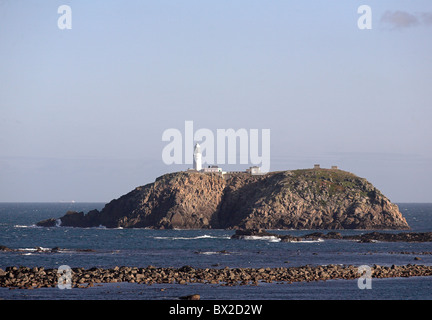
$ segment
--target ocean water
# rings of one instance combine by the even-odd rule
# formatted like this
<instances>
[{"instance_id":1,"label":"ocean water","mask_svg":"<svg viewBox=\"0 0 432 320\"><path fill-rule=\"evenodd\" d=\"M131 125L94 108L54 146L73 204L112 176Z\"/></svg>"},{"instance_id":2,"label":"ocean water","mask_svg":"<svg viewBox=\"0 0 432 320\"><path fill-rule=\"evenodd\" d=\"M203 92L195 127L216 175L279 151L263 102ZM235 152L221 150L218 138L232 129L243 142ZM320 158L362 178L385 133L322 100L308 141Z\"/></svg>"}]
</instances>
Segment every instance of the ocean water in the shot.
<instances>
[{"instance_id":1,"label":"ocean water","mask_svg":"<svg viewBox=\"0 0 432 320\"><path fill-rule=\"evenodd\" d=\"M68 228L59 227L47 228L36 227L35 223L46 218L59 217L69 210L84 211L103 208L104 203L0 203L0 244L19 251L13 252L0 252L0 268L11 266L42 266L46 268L56 268L62 265L89 268L94 267L135 266L180 267L186 265L202 268L270 267L337 264L364 265L376 265L432 264L432 243L397 243L358 243L354 241L326 240L283 243L273 238L242 240L231 239L234 230L156 230L144 229ZM191 294L200 294L202 299L216 300L220 299L261 300L328 300L387 299L391 300L408 299L432 299L432 277L372 279L372 289L359 290L356 280L337 280L289 284L261 283L256 286L228 286L203 284L168 284L148 285L128 283L115 283L99 285L86 289L61 290L57 288L43 288L31 290L0 288L0 299L113 299L128 300L143 299L168 300ZM432 204L397 204L414 232L432 232ZM314 232L310 230L273 230L274 233L300 235ZM337 230L343 234L356 234L370 232L361 230ZM47 251L55 247L61 248L59 252L53 253ZM36 247L42 248L37 252Z\"/></svg>"}]
</instances>

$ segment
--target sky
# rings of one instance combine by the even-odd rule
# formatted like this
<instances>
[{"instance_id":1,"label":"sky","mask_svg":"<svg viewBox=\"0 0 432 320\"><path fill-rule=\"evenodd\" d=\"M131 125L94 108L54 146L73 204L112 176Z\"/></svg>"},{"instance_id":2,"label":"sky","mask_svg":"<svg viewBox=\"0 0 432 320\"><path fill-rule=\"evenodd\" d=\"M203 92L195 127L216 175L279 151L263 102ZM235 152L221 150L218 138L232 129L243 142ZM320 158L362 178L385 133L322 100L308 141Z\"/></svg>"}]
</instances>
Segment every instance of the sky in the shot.
<instances>
[{"instance_id":1,"label":"sky","mask_svg":"<svg viewBox=\"0 0 432 320\"><path fill-rule=\"evenodd\" d=\"M162 158L162 152L169 142L161 140L165 130L173 128L185 133L185 121L192 121L195 131L203 128L215 133L219 129L271 129L270 171L312 168L315 163L327 168L333 165L367 179L394 202L432 202L432 89L432 0L299 1L217 0L134 0L114 1L0 0L0 202L53 202L57 201L108 202L142 185L150 183L164 173L185 170L192 166L187 163L166 165ZM363 4L371 8L371 29L360 29L357 22L364 15L357 10ZM238 163L221 167L232 170L244 170L249 165ZM68 5L72 13L67 17L58 8L63 5ZM58 27L65 21L71 21L71 29Z\"/></svg>"}]
</instances>

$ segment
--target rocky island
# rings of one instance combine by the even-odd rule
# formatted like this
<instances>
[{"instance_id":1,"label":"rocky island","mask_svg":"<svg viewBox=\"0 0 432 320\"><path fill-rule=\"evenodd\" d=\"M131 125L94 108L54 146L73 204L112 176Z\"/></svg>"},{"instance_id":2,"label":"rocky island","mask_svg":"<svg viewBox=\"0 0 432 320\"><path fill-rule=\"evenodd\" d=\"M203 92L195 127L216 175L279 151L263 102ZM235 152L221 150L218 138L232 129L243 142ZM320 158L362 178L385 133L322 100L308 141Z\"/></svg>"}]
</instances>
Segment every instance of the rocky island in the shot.
<instances>
[{"instance_id":1,"label":"rocky island","mask_svg":"<svg viewBox=\"0 0 432 320\"><path fill-rule=\"evenodd\" d=\"M38 222L38 226L49 227L58 225L71 227L144 228L164 229L168 228L191 229L215 228L220 229L369 229L409 229L407 222L395 205L368 181L353 174L339 169L323 169L319 168L272 172L262 175L253 175L249 173L232 173L227 175L189 171L170 173L157 178L155 182L136 188L130 192L108 203L101 211L93 210L87 213L81 212L67 212L62 218L53 218Z\"/></svg>"}]
</instances>

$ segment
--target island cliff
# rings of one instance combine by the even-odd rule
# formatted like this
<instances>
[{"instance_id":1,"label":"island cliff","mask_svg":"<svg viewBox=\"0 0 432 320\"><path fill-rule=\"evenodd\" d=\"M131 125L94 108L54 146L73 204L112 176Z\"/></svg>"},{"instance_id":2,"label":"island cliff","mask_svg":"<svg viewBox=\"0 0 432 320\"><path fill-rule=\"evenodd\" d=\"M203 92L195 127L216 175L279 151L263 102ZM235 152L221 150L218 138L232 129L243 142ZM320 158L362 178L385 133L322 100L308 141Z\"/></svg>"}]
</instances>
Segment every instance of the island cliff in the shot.
<instances>
[{"instance_id":1,"label":"island cliff","mask_svg":"<svg viewBox=\"0 0 432 320\"><path fill-rule=\"evenodd\" d=\"M161 229L168 228L191 229L211 228L228 229L250 229L254 228L267 229L409 229L408 224L396 205L391 203L384 195L365 179L345 171L329 169L305 169L299 170L272 172L264 175L253 175L246 173L237 173L224 177L216 173L202 173L190 171L165 174L152 183L137 188L125 195L108 203L101 211L94 210L87 213L79 212L68 212L59 219L48 219L37 223L38 226L55 226L60 219L61 226L88 227L104 226L110 228L150 228Z\"/></svg>"}]
</instances>

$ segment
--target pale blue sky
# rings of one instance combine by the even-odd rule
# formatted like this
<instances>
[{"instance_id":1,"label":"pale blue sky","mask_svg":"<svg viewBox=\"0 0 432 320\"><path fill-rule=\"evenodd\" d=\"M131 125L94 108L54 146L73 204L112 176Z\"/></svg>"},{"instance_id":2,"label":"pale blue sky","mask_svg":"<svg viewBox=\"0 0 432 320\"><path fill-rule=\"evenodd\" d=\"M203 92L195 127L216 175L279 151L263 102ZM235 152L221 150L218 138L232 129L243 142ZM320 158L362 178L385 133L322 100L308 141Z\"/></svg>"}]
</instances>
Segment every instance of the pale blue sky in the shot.
<instances>
[{"instance_id":1,"label":"pale blue sky","mask_svg":"<svg viewBox=\"0 0 432 320\"><path fill-rule=\"evenodd\" d=\"M185 120L193 120L195 129L271 129L271 170L309 168L319 162L323 168L334 165L368 179L394 202L431 202L432 160L431 140L432 134L432 0L303 1L208 0L155 1L48 1L0 0L0 201L110 201L140 185L147 184L165 172L184 170L191 165L166 166L160 156L167 143L161 140L163 131L169 128L183 130ZM57 8L64 3L72 8L72 30L59 30ZM372 8L372 30L359 30L357 8L365 3Z\"/></svg>"}]
</instances>

